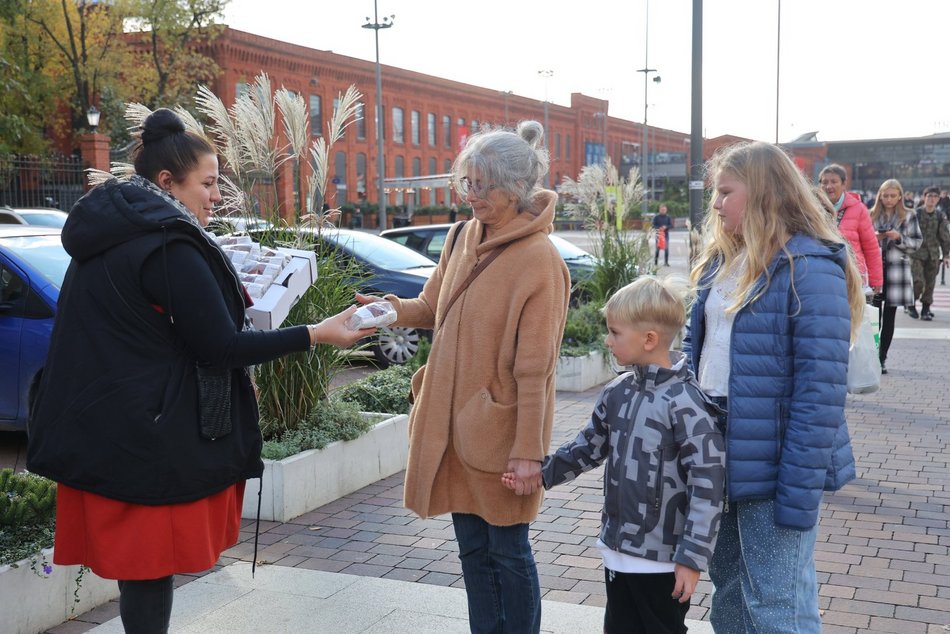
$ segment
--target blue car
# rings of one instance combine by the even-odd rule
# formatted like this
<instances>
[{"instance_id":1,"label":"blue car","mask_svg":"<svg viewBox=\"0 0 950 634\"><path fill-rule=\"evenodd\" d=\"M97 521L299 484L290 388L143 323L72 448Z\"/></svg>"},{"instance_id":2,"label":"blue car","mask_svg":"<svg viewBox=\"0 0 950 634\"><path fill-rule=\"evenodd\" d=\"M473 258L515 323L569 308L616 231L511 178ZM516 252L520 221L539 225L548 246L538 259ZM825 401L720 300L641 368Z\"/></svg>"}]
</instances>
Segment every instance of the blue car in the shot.
<instances>
[{"instance_id":1,"label":"blue car","mask_svg":"<svg viewBox=\"0 0 950 634\"><path fill-rule=\"evenodd\" d=\"M47 356L58 297L70 258L62 247L59 229L20 225L0 226L0 430L25 431L32 402Z\"/></svg>"}]
</instances>

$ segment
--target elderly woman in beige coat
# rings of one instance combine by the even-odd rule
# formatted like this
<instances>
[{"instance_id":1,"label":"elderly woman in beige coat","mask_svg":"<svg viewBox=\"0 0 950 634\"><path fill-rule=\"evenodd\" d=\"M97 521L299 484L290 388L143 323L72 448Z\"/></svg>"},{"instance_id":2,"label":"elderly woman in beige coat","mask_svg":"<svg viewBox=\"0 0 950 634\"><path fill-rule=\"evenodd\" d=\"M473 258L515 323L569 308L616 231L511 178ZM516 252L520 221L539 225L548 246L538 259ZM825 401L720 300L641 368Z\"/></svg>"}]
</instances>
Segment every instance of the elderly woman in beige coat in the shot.
<instances>
[{"instance_id":1,"label":"elderly woman in beige coat","mask_svg":"<svg viewBox=\"0 0 950 634\"><path fill-rule=\"evenodd\" d=\"M516 132L497 130L474 134L456 160L453 170L456 188L472 207L474 220L456 225L450 232L439 265L418 299L387 297L397 309L397 325L435 329L427 366L413 377L414 404L410 417L410 451L405 484L405 505L424 518L451 512L468 598L471 632L538 632L540 628L540 592L535 563L528 539L528 524L536 517L543 495L535 483L550 442L555 401L555 370L571 286L566 266L547 236L552 230L557 194L539 187L548 166L541 124L531 121L520 123ZM521 476L521 496L501 485L501 474L510 470Z\"/></svg>"}]
</instances>

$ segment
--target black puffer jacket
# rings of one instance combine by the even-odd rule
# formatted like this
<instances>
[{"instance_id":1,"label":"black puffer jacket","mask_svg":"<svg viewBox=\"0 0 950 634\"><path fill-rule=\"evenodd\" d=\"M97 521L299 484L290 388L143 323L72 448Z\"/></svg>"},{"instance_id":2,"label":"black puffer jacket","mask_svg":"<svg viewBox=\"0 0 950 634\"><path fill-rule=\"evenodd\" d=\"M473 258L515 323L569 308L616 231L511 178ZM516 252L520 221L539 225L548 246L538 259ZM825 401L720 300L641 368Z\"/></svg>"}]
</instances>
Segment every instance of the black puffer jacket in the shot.
<instances>
[{"instance_id":1,"label":"black puffer jacket","mask_svg":"<svg viewBox=\"0 0 950 634\"><path fill-rule=\"evenodd\" d=\"M30 470L73 487L123 501L145 504L179 503L202 498L262 472L257 405L246 366L309 347L305 326L265 332L243 332L245 304L243 289L226 256L182 210L145 187L112 180L92 190L75 205L63 231L63 245L73 258L63 284L47 362L30 425L27 464ZM201 363L230 369L232 432L213 441L202 438L199 429L196 366Z\"/></svg>"}]
</instances>

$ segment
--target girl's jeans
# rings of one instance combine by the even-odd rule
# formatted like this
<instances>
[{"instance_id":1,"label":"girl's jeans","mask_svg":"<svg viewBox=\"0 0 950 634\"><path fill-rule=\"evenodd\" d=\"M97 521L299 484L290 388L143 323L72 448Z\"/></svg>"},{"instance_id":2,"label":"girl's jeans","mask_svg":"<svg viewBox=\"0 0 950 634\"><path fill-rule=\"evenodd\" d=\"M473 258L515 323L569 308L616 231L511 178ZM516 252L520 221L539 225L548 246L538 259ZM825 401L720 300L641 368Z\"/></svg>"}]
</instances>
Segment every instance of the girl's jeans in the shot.
<instances>
[{"instance_id":1,"label":"girl's jeans","mask_svg":"<svg viewBox=\"0 0 950 634\"><path fill-rule=\"evenodd\" d=\"M467 596L471 634L536 634L540 631L541 611L540 588L535 562L528 538L528 525L493 526L477 515L453 513L452 517L459 549L459 554Z\"/></svg>"},{"instance_id":2,"label":"girl's jeans","mask_svg":"<svg viewBox=\"0 0 950 634\"><path fill-rule=\"evenodd\" d=\"M781 527L774 523L773 500L732 502L730 513L723 513L716 547L710 565L709 573L715 589L712 598L711 621L716 634L780 633L821 634L814 555L817 527L804 531Z\"/></svg>"}]
</instances>

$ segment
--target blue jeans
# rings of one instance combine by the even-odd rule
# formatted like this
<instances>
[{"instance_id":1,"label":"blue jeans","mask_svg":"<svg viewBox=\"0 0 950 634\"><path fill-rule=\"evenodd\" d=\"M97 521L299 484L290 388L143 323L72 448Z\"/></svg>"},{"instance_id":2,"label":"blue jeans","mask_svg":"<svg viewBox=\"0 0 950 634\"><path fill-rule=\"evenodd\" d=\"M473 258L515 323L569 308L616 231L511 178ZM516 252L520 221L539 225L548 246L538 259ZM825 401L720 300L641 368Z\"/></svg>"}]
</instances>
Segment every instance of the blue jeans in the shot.
<instances>
[{"instance_id":1,"label":"blue jeans","mask_svg":"<svg viewBox=\"0 0 950 634\"><path fill-rule=\"evenodd\" d=\"M541 609L539 580L534 558L528 538L528 524L501 527L491 525L477 515L454 513L452 515L468 602L470 629L473 634L536 634L540 631Z\"/></svg>"},{"instance_id":2,"label":"blue jeans","mask_svg":"<svg viewBox=\"0 0 950 634\"><path fill-rule=\"evenodd\" d=\"M709 573L715 589L712 598L711 621L716 634L783 633L820 634L821 626L814 555L817 527L804 531L781 527L774 523L773 500L731 503L731 513L723 513L716 547L710 564Z\"/></svg>"}]
</instances>

